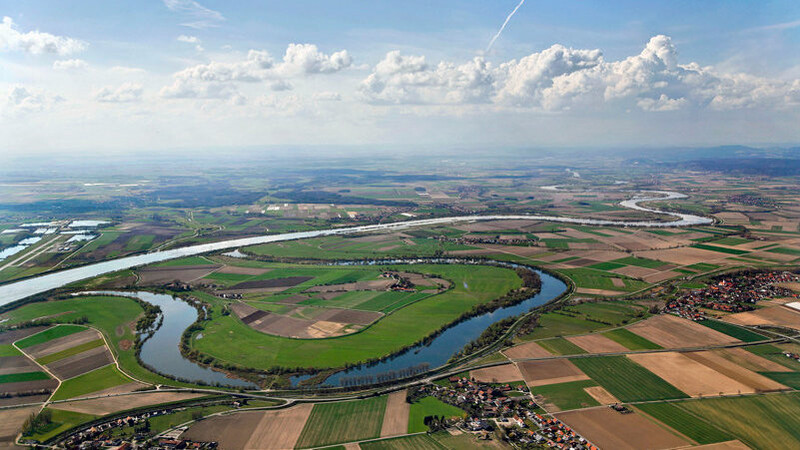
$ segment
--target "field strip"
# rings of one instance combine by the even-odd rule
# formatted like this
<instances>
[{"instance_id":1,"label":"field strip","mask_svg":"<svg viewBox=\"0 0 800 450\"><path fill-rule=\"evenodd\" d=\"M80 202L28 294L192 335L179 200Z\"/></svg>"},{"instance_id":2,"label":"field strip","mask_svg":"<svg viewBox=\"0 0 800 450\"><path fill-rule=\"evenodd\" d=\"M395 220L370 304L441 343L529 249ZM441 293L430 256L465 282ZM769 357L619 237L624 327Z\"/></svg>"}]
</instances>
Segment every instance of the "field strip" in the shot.
<instances>
[{"instance_id":1,"label":"field strip","mask_svg":"<svg viewBox=\"0 0 800 450\"><path fill-rule=\"evenodd\" d=\"M570 359L600 356L617 356L633 354L661 353L670 352L687 352L707 350L744 347L772 343L781 343L792 339L787 336L778 338L755 342L743 342L696 347L669 348L625 351L604 353L593 353L569 355L557 355L537 357L515 358L508 358L513 362L518 362L568 358ZM472 370L485 366L475 366Z\"/></svg>"},{"instance_id":2,"label":"field strip","mask_svg":"<svg viewBox=\"0 0 800 450\"><path fill-rule=\"evenodd\" d=\"M47 367L39 363L27 353L16 345L16 340L12 345L19 351L35 364L37 365L52 378L56 380L58 384L52 391L50 395L46 401L41 404L40 412L44 410L53 396L58 390L62 384L62 380L54 375Z\"/></svg>"}]
</instances>

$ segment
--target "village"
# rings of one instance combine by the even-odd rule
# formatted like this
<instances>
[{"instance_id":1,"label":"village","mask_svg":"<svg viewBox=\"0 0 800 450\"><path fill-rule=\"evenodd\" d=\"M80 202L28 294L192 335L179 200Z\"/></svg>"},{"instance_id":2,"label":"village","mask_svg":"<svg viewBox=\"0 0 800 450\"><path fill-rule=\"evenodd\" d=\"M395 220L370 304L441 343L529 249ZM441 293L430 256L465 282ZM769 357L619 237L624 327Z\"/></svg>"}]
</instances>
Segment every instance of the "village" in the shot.
<instances>
[{"instance_id":1,"label":"village","mask_svg":"<svg viewBox=\"0 0 800 450\"><path fill-rule=\"evenodd\" d=\"M694 289L666 303L666 311L691 320L698 321L707 319L707 313L703 310L713 310L728 313L736 313L754 310L758 301L773 298L797 298L798 294L787 288L779 286L779 283L786 283L797 282L800 278L798 274L786 271L768 271L770 272L742 273L733 276L723 276L713 279L713 283L701 289Z\"/></svg>"},{"instance_id":2,"label":"village","mask_svg":"<svg viewBox=\"0 0 800 450\"><path fill-rule=\"evenodd\" d=\"M495 384L478 382L468 378L455 376L448 379L446 383L424 385L415 390L409 390L409 401L428 395L465 410L467 414L465 419L443 425L453 426L463 432L469 432L476 435L480 439L489 439L494 438L506 440L513 445L521 448L546 446L552 448L582 450L597 450L596 446L589 442L566 424L555 418L549 417L530 396L530 392L526 385ZM619 407L619 412L623 413L627 412L627 408Z\"/></svg>"}]
</instances>

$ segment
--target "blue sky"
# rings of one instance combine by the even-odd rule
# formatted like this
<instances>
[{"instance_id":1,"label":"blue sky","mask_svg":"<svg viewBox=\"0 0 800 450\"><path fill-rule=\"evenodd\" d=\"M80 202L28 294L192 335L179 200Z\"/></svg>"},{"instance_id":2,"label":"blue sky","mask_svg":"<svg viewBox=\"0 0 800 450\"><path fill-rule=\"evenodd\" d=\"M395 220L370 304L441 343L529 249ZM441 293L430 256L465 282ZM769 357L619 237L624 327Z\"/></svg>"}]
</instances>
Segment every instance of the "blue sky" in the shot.
<instances>
[{"instance_id":1,"label":"blue sky","mask_svg":"<svg viewBox=\"0 0 800 450\"><path fill-rule=\"evenodd\" d=\"M489 53L485 47L518 1L437 1L238 2L178 0L143 1L0 1L0 127L6 153L53 151L153 150L199 146L396 144L430 146L638 146L797 143L800 136L800 1L532 1L523 3Z\"/></svg>"}]
</instances>

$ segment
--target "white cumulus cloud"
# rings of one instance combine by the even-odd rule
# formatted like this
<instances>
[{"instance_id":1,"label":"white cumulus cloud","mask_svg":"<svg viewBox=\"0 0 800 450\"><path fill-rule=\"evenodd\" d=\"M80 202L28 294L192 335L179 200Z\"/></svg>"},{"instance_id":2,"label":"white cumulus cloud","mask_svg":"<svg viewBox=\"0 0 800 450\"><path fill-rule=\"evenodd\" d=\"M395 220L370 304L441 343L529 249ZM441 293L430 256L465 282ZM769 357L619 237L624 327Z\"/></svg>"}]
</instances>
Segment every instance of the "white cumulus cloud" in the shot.
<instances>
[{"instance_id":1,"label":"white cumulus cloud","mask_svg":"<svg viewBox=\"0 0 800 450\"><path fill-rule=\"evenodd\" d=\"M239 93L235 83L252 83L270 81L270 89L277 91L293 89L291 83L287 80L295 77L334 73L349 67L353 61L345 50L328 55L319 51L314 44L289 44L282 61L275 61L268 52L261 50L250 50L244 59L229 61L214 61L189 67L174 74L172 85L164 87L161 91L161 96L169 98L230 98Z\"/></svg>"},{"instance_id":2,"label":"white cumulus cloud","mask_svg":"<svg viewBox=\"0 0 800 450\"><path fill-rule=\"evenodd\" d=\"M143 87L141 84L133 83L125 83L116 88L107 86L100 89L95 92L94 95L95 100L99 102L110 103L127 103L140 101L143 93Z\"/></svg>"},{"instance_id":3,"label":"white cumulus cloud","mask_svg":"<svg viewBox=\"0 0 800 450\"><path fill-rule=\"evenodd\" d=\"M88 67L88 63L86 61L79 59L69 59L67 60L58 60L54 61L53 65L53 69L58 70L65 70L63 71L84 69Z\"/></svg>"},{"instance_id":4,"label":"white cumulus cloud","mask_svg":"<svg viewBox=\"0 0 800 450\"><path fill-rule=\"evenodd\" d=\"M0 24L0 51L22 51L34 54L48 53L62 55L68 55L80 52L86 49L87 44L79 40L67 37L59 36L44 32L36 31L20 32L11 18L6 16L2 20Z\"/></svg>"},{"instance_id":5,"label":"white cumulus cloud","mask_svg":"<svg viewBox=\"0 0 800 450\"><path fill-rule=\"evenodd\" d=\"M680 64L676 47L668 36L658 35L651 38L640 53L618 61L606 61L599 49L574 49L559 45L493 66L481 58L462 64L443 62L433 65L428 64L423 56L406 56L397 51L389 52L362 82L358 90L365 101L380 104L450 104L485 103L506 106L556 111L577 108L637 108L648 111L667 111L688 108L734 109L747 108L780 108L798 104L800 100L800 80L786 81L765 78L739 73L725 73L694 63Z\"/></svg>"}]
</instances>

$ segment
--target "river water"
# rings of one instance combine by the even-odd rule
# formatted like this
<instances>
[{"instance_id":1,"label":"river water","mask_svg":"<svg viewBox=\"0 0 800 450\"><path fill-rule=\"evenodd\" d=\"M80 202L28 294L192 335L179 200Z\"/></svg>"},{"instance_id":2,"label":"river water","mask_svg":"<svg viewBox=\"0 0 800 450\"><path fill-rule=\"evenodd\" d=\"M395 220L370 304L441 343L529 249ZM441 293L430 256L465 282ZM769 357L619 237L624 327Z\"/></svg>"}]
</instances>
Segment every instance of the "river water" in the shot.
<instances>
[{"instance_id":1,"label":"river water","mask_svg":"<svg viewBox=\"0 0 800 450\"><path fill-rule=\"evenodd\" d=\"M242 380L229 377L225 374L199 365L184 357L180 351L180 341L183 333L197 318L197 310L181 299L169 295L140 291L129 292L121 291L92 291L85 294L100 295L113 295L139 298L146 302L160 307L163 315L163 321L160 327L145 340L141 348L140 359L145 365L153 368L159 373L188 381L209 385L219 385L246 388L258 388L255 384Z\"/></svg>"},{"instance_id":2,"label":"river water","mask_svg":"<svg viewBox=\"0 0 800 450\"><path fill-rule=\"evenodd\" d=\"M383 380L398 378L417 372L422 372L444 365L452 355L477 338L492 324L500 320L525 313L556 298L566 290L566 285L560 280L544 272L534 270L540 277L542 282L540 292L515 305L498 309L466 320L447 329L426 345L417 345L390 359L371 365L366 365L335 373L326 379L321 385L334 387L346 384L369 384ZM229 377L223 373L199 365L184 357L180 352L180 341L182 334L197 318L197 311L183 300L169 295L140 291L92 291L85 294L135 297L160 307L163 315L163 324L144 341L140 355L142 362L162 374L189 381L210 385L221 385L245 388L257 388L254 384ZM430 260L399 260L383 262L383 264L405 264L419 262L430 262ZM298 376L291 379L294 385L311 376ZM509 263L498 263L506 267L518 267Z\"/></svg>"},{"instance_id":3,"label":"river water","mask_svg":"<svg viewBox=\"0 0 800 450\"><path fill-rule=\"evenodd\" d=\"M182 257L252 245L334 235L374 232L387 230L394 231L412 227L492 220L532 220L600 226L626 226L659 228L701 225L713 223L711 219L689 214L668 213L640 206L641 202L685 198L683 194L664 191L649 191L623 202L622 206L640 211L670 215L678 219L669 222L647 221L621 221L534 215L500 215L447 217L406 221L390 223L270 235L236 239L212 243L196 245L110 260L43 275L12 283L0 285L0 306L76 282L112 272Z\"/></svg>"}]
</instances>

